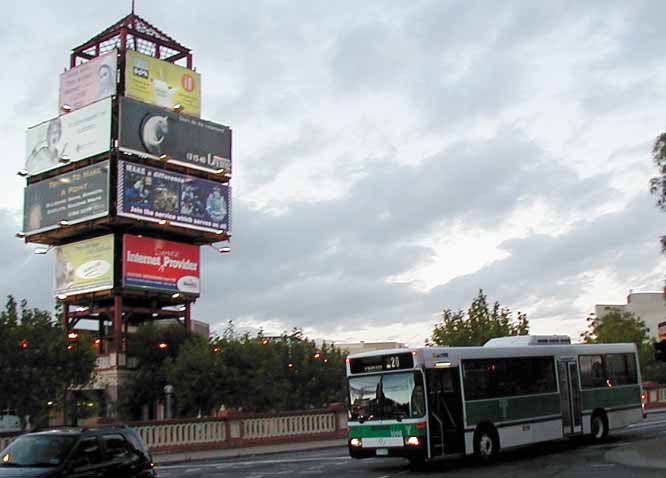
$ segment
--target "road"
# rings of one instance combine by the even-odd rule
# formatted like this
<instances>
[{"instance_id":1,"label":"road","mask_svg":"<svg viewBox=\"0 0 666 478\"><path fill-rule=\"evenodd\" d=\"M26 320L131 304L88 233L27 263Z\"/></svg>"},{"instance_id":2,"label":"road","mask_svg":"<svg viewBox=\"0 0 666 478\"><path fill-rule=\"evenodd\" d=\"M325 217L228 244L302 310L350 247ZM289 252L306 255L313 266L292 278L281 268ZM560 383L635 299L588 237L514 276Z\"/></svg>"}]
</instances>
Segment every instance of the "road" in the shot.
<instances>
[{"instance_id":1,"label":"road","mask_svg":"<svg viewBox=\"0 0 666 478\"><path fill-rule=\"evenodd\" d=\"M564 478L665 477L665 470L630 467L609 462L605 458L605 454L610 450L655 437L666 437L666 414L650 417L644 422L627 429L613 433L604 444L593 444L588 439L565 440L522 448L502 453L495 464L485 467L477 466L471 457L459 458L431 464L419 471L411 470L406 461L401 459L380 459L352 460L347 454L346 448L341 448L230 459L210 460L158 466L159 478L185 477L189 478L210 477L240 478L299 477L328 478L385 478L412 477L416 478L441 476L452 477L517 477Z\"/></svg>"}]
</instances>

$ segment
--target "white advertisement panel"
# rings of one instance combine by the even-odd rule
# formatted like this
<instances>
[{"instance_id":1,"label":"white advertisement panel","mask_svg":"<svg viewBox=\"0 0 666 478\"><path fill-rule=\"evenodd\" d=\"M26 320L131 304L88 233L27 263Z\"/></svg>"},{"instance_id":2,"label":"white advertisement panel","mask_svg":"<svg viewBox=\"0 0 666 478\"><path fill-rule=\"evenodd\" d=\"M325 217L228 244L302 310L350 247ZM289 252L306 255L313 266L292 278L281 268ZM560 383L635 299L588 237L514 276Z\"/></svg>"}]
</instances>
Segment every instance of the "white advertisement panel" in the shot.
<instances>
[{"instance_id":1,"label":"white advertisement panel","mask_svg":"<svg viewBox=\"0 0 666 478\"><path fill-rule=\"evenodd\" d=\"M73 68L61 74L60 79L59 104L59 111L66 104L73 110L76 110L109 96L116 94L117 86L117 49Z\"/></svg>"},{"instance_id":2,"label":"white advertisement panel","mask_svg":"<svg viewBox=\"0 0 666 478\"><path fill-rule=\"evenodd\" d=\"M35 175L62 166L64 162L73 162L82 160L109 151L111 142L111 98L109 97L81 109L55 118L28 129L26 137L26 169L29 175Z\"/></svg>"}]
</instances>

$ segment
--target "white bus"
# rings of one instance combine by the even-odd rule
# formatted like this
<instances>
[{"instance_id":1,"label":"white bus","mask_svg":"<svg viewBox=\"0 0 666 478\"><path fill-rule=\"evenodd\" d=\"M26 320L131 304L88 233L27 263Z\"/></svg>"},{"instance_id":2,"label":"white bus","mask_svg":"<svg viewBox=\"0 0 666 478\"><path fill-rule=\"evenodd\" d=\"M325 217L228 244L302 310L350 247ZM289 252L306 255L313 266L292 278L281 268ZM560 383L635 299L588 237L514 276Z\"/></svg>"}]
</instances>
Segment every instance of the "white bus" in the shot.
<instances>
[{"instance_id":1,"label":"white bus","mask_svg":"<svg viewBox=\"0 0 666 478\"><path fill-rule=\"evenodd\" d=\"M415 464L450 455L475 454L481 462L490 462L500 450L534 443L587 434L598 440L604 439L610 431L643 420L639 364L635 344L572 344L567 336L516 336L492 339L482 347L429 347L413 349L396 349L353 354L346 359L349 394L349 449L351 457L401 456Z\"/></svg>"}]
</instances>

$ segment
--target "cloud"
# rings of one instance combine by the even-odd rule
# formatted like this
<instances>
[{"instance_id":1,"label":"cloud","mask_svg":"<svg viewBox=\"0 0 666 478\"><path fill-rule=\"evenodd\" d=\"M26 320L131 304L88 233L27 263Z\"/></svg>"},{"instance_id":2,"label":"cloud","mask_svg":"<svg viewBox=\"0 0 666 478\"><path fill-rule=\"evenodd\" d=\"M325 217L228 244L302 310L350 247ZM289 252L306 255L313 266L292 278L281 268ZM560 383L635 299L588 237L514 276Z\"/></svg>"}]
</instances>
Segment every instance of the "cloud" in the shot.
<instances>
[{"instance_id":1,"label":"cloud","mask_svg":"<svg viewBox=\"0 0 666 478\"><path fill-rule=\"evenodd\" d=\"M36 307L46 310L52 311L54 306L53 295L53 255L43 256L33 254L33 249L14 237L15 233L20 230L20 222L17 214L13 211L5 209L0 209L0 250L2 250L3 273L0 277L0 292L3 296L12 295L18 300L26 299L31 307Z\"/></svg>"},{"instance_id":2,"label":"cloud","mask_svg":"<svg viewBox=\"0 0 666 478\"><path fill-rule=\"evenodd\" d=\"M203 292L195 307L195 318L215 324L243 323L309 327L321 335L372 338L373 329L386 336L425 337L440 309L466 307L481 288L503 304L528 311L540 330L574 324L575 318L588 312L602 283L627 289L656 280L655 289L662 284L657 237L663 234L659 213L645 190L650 171L649 143L663 128L665 70L662 66L660 13L665 7L657 2L545 4L433 1L407 2L196 2L140 1L138 14L194 50L194 63L203 78L203 116L234 129L234 233L231 254L219 255L204 247ZM22 168L24 129L56 115L58 75L69 62L69 50L127 14L128 6L76 1L60 6L31 1L11 5L13 18L27 19L0 32L3 52L14 61L0 76L11 97L1 117L9 172ZM52 257L38 257L12 236L19 226L14 211L21 207L21 180L5 175L0 193L0 242L7 269L0 293L13 293L45 308L52 304ZM446 256L475 265L452 275ZM72 11L77 12L77 28L61 28L71 24ZM465 243L465 235L484 238Z\"/></svg>"}]
</instances>

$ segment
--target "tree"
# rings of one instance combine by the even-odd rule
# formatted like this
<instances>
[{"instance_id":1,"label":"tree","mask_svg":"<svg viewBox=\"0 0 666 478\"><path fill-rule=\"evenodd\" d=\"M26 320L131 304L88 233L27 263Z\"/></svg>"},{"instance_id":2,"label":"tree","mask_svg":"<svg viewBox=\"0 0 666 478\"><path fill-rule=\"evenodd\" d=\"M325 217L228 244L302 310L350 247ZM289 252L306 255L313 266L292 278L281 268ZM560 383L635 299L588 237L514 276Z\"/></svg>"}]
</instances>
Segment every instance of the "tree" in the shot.
<instances>
[{"instance_id":1,"label":"tree","mask_svg":"<svg viewBox=\"0 0 666 478\"><path fill-rule=\"evenodd\" d=\"M612 307L607 313L600 317L592 316L588 318L588 329L581 336L583 342L592 344L603 343L634 343L637 348L641 370L642 380L666 380L666 364L655 361L653 342L649 338L649 330L641 319L633 313L620 310Z\"/></svg>"},{"instance_id":2,"label":"tree","mask_svg":"<svg viewBox=\"0 0 666 478\"><path fill-rule=\"evenodd\" d=\"M48 417L49 403L64 403L65 394L69 388L86 385L91 380L95 365L95 355L92 345L92 340L81 339L77 347L68 349L68 341L61 324L53 320L48 312L30 308L25 300L18 305L13 297L9 295L4 310L0 315L0 326L4 332L0 337L0 362L2 369L0 376L0 407L12 409L21 417L30 416L32 425L45 425Z\"/></svg>"},{"instance_id":3,"label":"tree","mask_svg":"<svg viewBox=\"0 0 666 478\"><path fill-rule=\"evenodd\" d=\"M221 349L210 346L209 341L200 336L191 336L183 345L173 363L167 364L167 380L174 386L177 399L178 416L196 416L200 414L208 415L209 412L223 403L226 368L222 360Z\"/></svg>"},{"instance_id":4,"label":"tree","mask_svg":"<svg viewBox=\"0 0 666 478\"><path fill-rule=\"evenodd\" d=\"M653 177L650 181L650 192L657 197L656 206L663 211L666 211L666 132L660 135L655 141L652 151L653 160L658 171L658 176ZM662 236L661 239L662 252L666 252L666 236Z\"/></svg>"},{"instance_id":5,"label":"tree","mask_svg":"<svg viewBox=\"0 0 666 478\"><path fill-rule=\"evenodd\" d=\"M445 309L442 314L442 322L435 325L431 338L425 341L427 345L470 346L480 346L490 339L497 337L519 335L527 335L529 331L529 323L525 314L518 312L514 321L511 310L502 306L496 301L490 309L488 305L487 296L480 290L478 296L474 299L467 312L467 318L462 310L454 312L450 309Z\"/></svg>"},{"instance_id":6,"label":"tree","mask_svg":"<svg viewBox=\"0 0 666 478\"><path fill-rule=\"evenodd\" d=\"M120 391L119 407L121 416L128 418L141 418L141 408L145 405L149 405L149 410L153 410L155 402L164 400L164 387L168 382L168 368L177 358L182 347L193 334L180 324L173 324L167 327L159 327L152 323L147 323L140 326L137 331L128 341L128 355L137 359L138 369Z\"/></svg>"}]
</instances>

